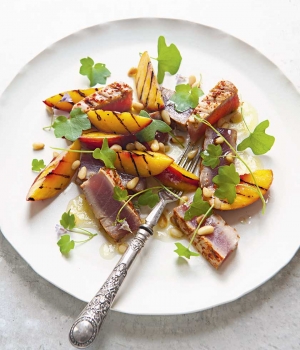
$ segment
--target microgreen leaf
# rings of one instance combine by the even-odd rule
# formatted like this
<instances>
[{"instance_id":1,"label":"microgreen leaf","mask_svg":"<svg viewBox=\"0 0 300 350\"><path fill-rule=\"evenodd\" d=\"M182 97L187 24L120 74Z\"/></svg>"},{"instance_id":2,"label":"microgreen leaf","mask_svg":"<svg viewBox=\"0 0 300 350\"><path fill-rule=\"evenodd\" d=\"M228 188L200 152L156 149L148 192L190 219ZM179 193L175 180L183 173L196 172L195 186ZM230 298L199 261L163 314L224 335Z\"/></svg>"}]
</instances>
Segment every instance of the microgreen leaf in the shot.
<instances>
[{"instance_id":1,"label":"microgreen leaf","mask_svg":"<svg viewBox=\"0 0 300 350\"><path fill-rule=\"evenodd\" d=\"M195 252L189 251L191 250L187 247L186 247L179 242L174 244L177 246L177 249L173 251L175 252L181 257L185 257L189 259L190 259L191 256L199 256L200 254Z\"/></svg>"},{"instance_id":2,"label":"microgreen leaf","mask_svg":"<svg viewBox=\"0 0 300 350\"><path fill-rule=\"evenodd\" d=\"M172 75L176 74L179 69L181 62L182 58L180 53L177 47L173 44L169 46L166 45L166 42L164 36L160 36L158 39L158 55L157 59L158 63L158 73L157 77L158 79L158 83L160 84L164 81L165 72L169 72Z\"/></svg>"},{"instance_id":3,"label":"microgreen leaf","mask_svg":"<svg viewBox=\"0 0 300 350\"><path fill-rule=\"evenodd\" d=\"M74 214L71 214L69 209L69 211L68 212L64 212L62 215L60 222L61 225L66 229L72 230L75 226L75 218Z\"/></svg>"},{"instance_id":4,"label":"microgreen leaf","mask_svg":"<svg viewBox=\"0 0 300 350\"><path fill-rule=\"evenodd\" d=\"M199 99L199 97L203 95L203 91L199 88L195 87L191 88L192 87L188 84L181 84L176 86L175 90L176 92L171 96L170 100L174 102L176 111L181 112L182 112L190 108L194 108L198 105Z\"/></svg>"},{"instance_id":5,"label":"microgreen leaf","mask_svg":"<svg viewBox=\"0 0 300 350\"><path fill-rule=\"evenodd\" d=\"M45 168L46 164L45 166L44 161L43 159L39 160L37 159L33 159L32 162L32 170L38 172Z\"/></svg>"},{"instance_id":6,"label":"microgreen leaf","mask_svg":"<svg viewBox=\"0 0 300 350\"><path fill-rule=\"evenodd\" d=\"M62 235L57 244L60 248L60 252L63 254L66 254L70 252L70 250L74 249L75 245L75 243L74 241L70 239L70 235Z\"/></svg>"},{"instance_id":7,"label":"microgreen leaf","mask_svg":"<svg viewBox=\"0 0 300 350\"><path fill-rule=\"evenodd\" d=\"M150 190L148 190L139 196L138 201L138 205L143 206L147 205L151 208L152 208L159 202L159 198L158 194L149 189Z\"/></svg>"},{"instance_id":8,"label":"microgreen leaf","mask_svg":"<svg viewBox=\"0 0 300 350\"><path fill-rule=\"evenodd\" d=\"M198 188L195 193L193 200L188 210L185 212L184 219L185 220L187 221L193 219L195 216L199 216L203 214L207 213L210 207L209 203L207 201L203 201L202 196L202 190L199 188ZM209 213L207 216L210 215Z\"/></svg>"},{"instance_id":9,"label":"microgreen leaf","mask_svg":"<svg viewBox=\"0 0 300 350\"><path fill-rule=\"evenodd\" d=\"M153 118L151 123L146 127L137 133L136 132L136 136L140 142L145 142L154 140L156 132L159 131L164 133L172 131L171 127L164 122L160 120L154 120ZM146 111L142 110L139 115L152 119L151 118L149 115Z\"/></svg>"},{"instance_id":10,"label":"microgreen leaf","mask_svg":"<svg viewBox=\"0 0 300 350\"><path fill-rule=\"evenodd\" d=\"M128 193L126 189L122 189L118 186L115 186L114 189L113 198L118 201L124 201L128 199L129 198Z\"/></svg>"},{"instance_id":11,"label":"microgreen leaf","mask_svg":"<svg viewBox=\"0 0 300 350\"><path fill-rule=\"evenodd\" d=\"M52 126L54 129L54 133L57 138L61 137L65 137L67 139L71 141L75 141L81 134L83 130L87 130L92 126L86 114L79 108L74 108L70 114L70 118L63 116L58 116L53 123Z\"/></svg>"},{"instance_id":12,"label":"microgreen leaf","mask_svg":"<svg viewBox=\"0 0 300 350\"><path fill-rule=\"evenodd\" d=\"M227 199L228 203L232 204L234 201L236 197L236 188L235 186L240 183L240 178L238 173L236 172L234 164L230 164L229 166L221 166L218 171L218 175L216 175L213 179L213 181L218 187L215 192L215 196L216 196L221 199Z\"/></svg>"},{"instance_id":13,"label":"microgreen leaf","mask_svg":"<svg viewBox=\"0 0 300 350\"><path fill-rule=\"evenodd\" d=\"M80 74L83 75L87 76L90 81L90 85L91 87L96 85L97 83L102 84L106 84L106 80L111 74L111 72L107 69L105 64L101 63L98 63L94 65L94 62L92 58L88 57L80 60L81 65L80 70Z\"/></svg>"},{"instance_id":14,"label":"microgreen leaf","mask_svg":"<svg viewBox=\"0 0 300 350\"><path fill-rule=\"evenodd\" d=\"M269 120L266 120L257 125L253 132L237 146L237 151L242 151L249 147L255 155L261 155L267 153L272 147L275 141L275 137L267 134L266 135L265 131L269 126Z\"/></svg>"},{"instance_id":15,"label":"microgreen leaf","mask_svg":"<svg viewBox=\"0 0 300 350\"><path fill-rule=\"evenodd\" d=\"M97 148L93 151L93 157L96 159L101 159L104 163L107 168L115 169L114 164L114 163L116 159L116 152L108 147L108 142L106 137L103 141L103 143L101 149Z\"/></svg>"},{"instance_id":16,"label":"microgreen leaf","mask_svg":"<svg viewBox=\"0 0 300 350\"><path fill-rule=\"evenodd\" d=\"M207 148L205 151L201 152L201 158L203 159L202 164L206 166L210 167L213 169L220 164L220 157L222 154L222 147L219 145L209 144L207 147Z\"/></svg>"}]
</instances>

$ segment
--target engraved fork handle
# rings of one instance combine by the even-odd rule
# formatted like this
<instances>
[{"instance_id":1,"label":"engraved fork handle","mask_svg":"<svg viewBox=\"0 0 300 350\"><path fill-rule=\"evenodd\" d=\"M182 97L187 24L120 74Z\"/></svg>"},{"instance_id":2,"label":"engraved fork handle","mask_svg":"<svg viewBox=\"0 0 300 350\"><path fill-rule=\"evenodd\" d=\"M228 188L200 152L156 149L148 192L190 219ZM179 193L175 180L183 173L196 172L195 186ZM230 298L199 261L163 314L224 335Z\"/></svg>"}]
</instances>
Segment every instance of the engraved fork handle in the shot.
<instances>
[{"instance_id":1,"label":"engraved fork handle","mask_svg":"<svg viewBox=\"0 0 300 350\"><path fill-rule=\"evenodd\" d=\"M80 349L86 348L94 341L118 291L126 276L128 270L147 240L153 233L152 229L155 226L163 211L165 206L169 201L162 198L158 204L153 209L146 219L146 223L140 226L135 237L131 241L127 249L106 281L94 297L88 304L75 321L72 326L69 333L69 339L72 345Z\"/></svg>"}]
</instances>

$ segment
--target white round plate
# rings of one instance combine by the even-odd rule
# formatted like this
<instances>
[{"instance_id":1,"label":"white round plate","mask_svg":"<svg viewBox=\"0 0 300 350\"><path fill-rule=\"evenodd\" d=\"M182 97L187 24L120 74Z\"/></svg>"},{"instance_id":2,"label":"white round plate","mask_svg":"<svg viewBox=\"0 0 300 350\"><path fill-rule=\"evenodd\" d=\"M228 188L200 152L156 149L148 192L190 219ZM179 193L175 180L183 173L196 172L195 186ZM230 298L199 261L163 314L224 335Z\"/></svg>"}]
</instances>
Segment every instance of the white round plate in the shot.
<instances>
[{"instance_id":1,"label":"white round plate","mask_svg":"<svg viewBox=\"0 0 300 350\"><path fill-rule=\"evenodd\" d=\"M180 71L183 75L202 74L203 88L206 92L222 79L230 80L237 86L242 97L257 109L260 121L270 119L270 128L266 131L276 137L275 145L268 155L261 157L264 167L274 169L274 180L268 199L266 214L262 216L260 202L244 209L222 215L241 234L238 248L217 272L202 257L192 258L188 261L176 256L174 242L164 242L154 239L147 244L129 273L113 306L114 310L135 314L177 314L198 311L237 299L265 282L289 262L299 247L300 235L294 224L298 214L300 188L299 181L300 165L297 159L297 143L300 126L299 114L300 106L300 96L292 84L273 63L247 44L221 31L201 25L180 20L143 18L110 22L82 30L59 41L45 50L26 65L7 88L0 100L1 169L0 176L2 186L0 220L1 230L7 239L36 272L61 289L81 300L89 301L105 280L120 257L105 261L99 254L99 248L105 239L100 235L86 244L76 247L67 258L59 252L55 227L70 200L77 195L78 190L74 184L55 199L38 202L26 202L25 198L28 190L36 175L31 170L31 160L35 158L44 159L47 164L53 155L50 146L65 146L65 142L54 137L53 133L41 130L51 122L42 100L57 93L71 89L88 88L88 79L79 74L80 59L89 56L97 62L105 63L112 74L107 82L124 81L134 85L127 73L132 66L137 66L140 52L147 50L153 58L157 56L157 40L160 35L164 35L168 44L175 43L181 51L183 59ZM32 142L45 142L46 148L38 153L32 150ZM247 223L241 224L241 218L248 218Z\"/></svg>"}]
</instances>

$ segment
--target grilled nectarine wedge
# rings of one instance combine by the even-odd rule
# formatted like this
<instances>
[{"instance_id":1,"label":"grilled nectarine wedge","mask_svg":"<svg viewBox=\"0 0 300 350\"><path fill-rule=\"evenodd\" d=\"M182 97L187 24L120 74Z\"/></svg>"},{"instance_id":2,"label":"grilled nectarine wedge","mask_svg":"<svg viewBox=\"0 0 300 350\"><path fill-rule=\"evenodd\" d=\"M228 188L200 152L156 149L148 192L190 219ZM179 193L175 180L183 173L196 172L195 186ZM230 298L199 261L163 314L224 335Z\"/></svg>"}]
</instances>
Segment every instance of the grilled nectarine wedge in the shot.
<instances>
[{"instance_id":1,"label":"grilled nectarine wedge","mask_svg":"<svg viewBox=\"0 0 300 350\"><path fill-rule=\"evenodd\" d=\"M79 137L80 142L81 140L82 145L86 146L87 148L93 150L97 148L101 148L103 143L103 140L106 138L108 142L108 146L110 147L115 144L117 144L123 147L123 148L129 143L136 141L136 136L134 135L123 135L111 134L100 132L91 132L89 133L85 133Z\"/></svg>"},{"instance_id":2,"label":"grilled nectarine wedge","mask_svg":"<svg viewBox=\"0 0 300 350\"><path fill-rule=\"evenodd\" d=\"M136 151L122 151L117 153L117 158L114 164L117 170L129 174L140 177L148 177L157 175L166 169L174 160L165 154L147 151L148 152Z\"/></svg>"},{"instance_id":3,"label":"grilled nectarine wedge","mask_svg":"<svg viewBox=\"0 0 300 350\"><path fill-rule=\"evenodd\" d=\"M26 197L27 201L34 201L46 199L50 198L58 194L66 188L69 184L76 170L73 170L72 167L73 162L80 159L80 153L74 152L63 151L62 153L52 160L50 164L43 170L39 174L32 185ZM67 149L72 150L80 150L80 142L81 141L77 140Z\"/></svg>"},{"instance_id":4,"label":"grilled nectarine wedge","mask_svg":"<svg viewBox=\"0 0 300 350\"><path fill-rule=\"evenodd\" d=\"M88 117L91 123L99 130L103 132L110 133L125 135L135 134L147 126L152 122L152 119L144 117L127 112L122 113L109 111L99 110L96 110L87 112Z\"/></svg>"},{"instance_id":5,"label":"grilled nectarine wedge","mask_svg":"<svg viewBox=\"0 0 300 350\"><path fill-rule=\"evenodd\" d=\"M164 185L170 187L177 190L184 191L194 191L198 188L199 184L199 177L192 173L186 170L175 163L170 164L165 170L155 177Z\"/></svg>"},{"instance_id":6,"label":"grilled nectarine wedge","mask_svg":"<svg viewBox=\"0 0 300 350\"><path fill-rule=\"evenodd\" d=\"M247 206L258 200L260 198L252 177L251 174L240 175L240 183L236 187L236 197L234 203L230 204L223 200L221 200L220 210L232 210L242 208ZM263 196L267 192L271 185L273 180L273 174L272 170L265 169L261 170L256 170L253 174L260 189ZM212 198L208 201L212 204Z\"/></svg>"},{"instance_id":7,"label":"grilled nectarine wedge","mask_svg":"<svg viewBox=\"0 0 300 350\"><path fill-rule=\"evenodd\" d=\"M149 111L155 111L164 109L164 103L159 85L155 74L153 68L148 52L147 51L142 54L138 67L137 73L135 77L135 81L137 92L138 97L140 101L145 107Z\"/></svg>"}]
</instances>

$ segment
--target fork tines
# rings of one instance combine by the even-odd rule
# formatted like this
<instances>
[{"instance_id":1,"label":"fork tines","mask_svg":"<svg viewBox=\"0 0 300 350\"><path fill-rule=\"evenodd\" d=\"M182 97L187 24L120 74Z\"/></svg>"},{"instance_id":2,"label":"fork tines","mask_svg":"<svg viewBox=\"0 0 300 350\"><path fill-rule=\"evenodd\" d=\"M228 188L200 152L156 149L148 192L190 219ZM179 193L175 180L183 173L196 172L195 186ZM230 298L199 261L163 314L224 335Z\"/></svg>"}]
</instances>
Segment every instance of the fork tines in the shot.
<instances>
[{"instance_id":1,"label":"fork tines","mask_svg":"<svg viewBox=\"0 0 300 350\"><path fill-rule=\"evenodd\" d=\"M184 151L176 162L178 165L184 168L185 168L185 170L192 172L194 172L200 159L200 147L196 146L190 142L189 142L186 147ZM198 148L198 150L196 154L195 154L193 158L189 158L189 156L188 156L190 152L196 150L194 149Z\"/></svg>"}]
</instances>

